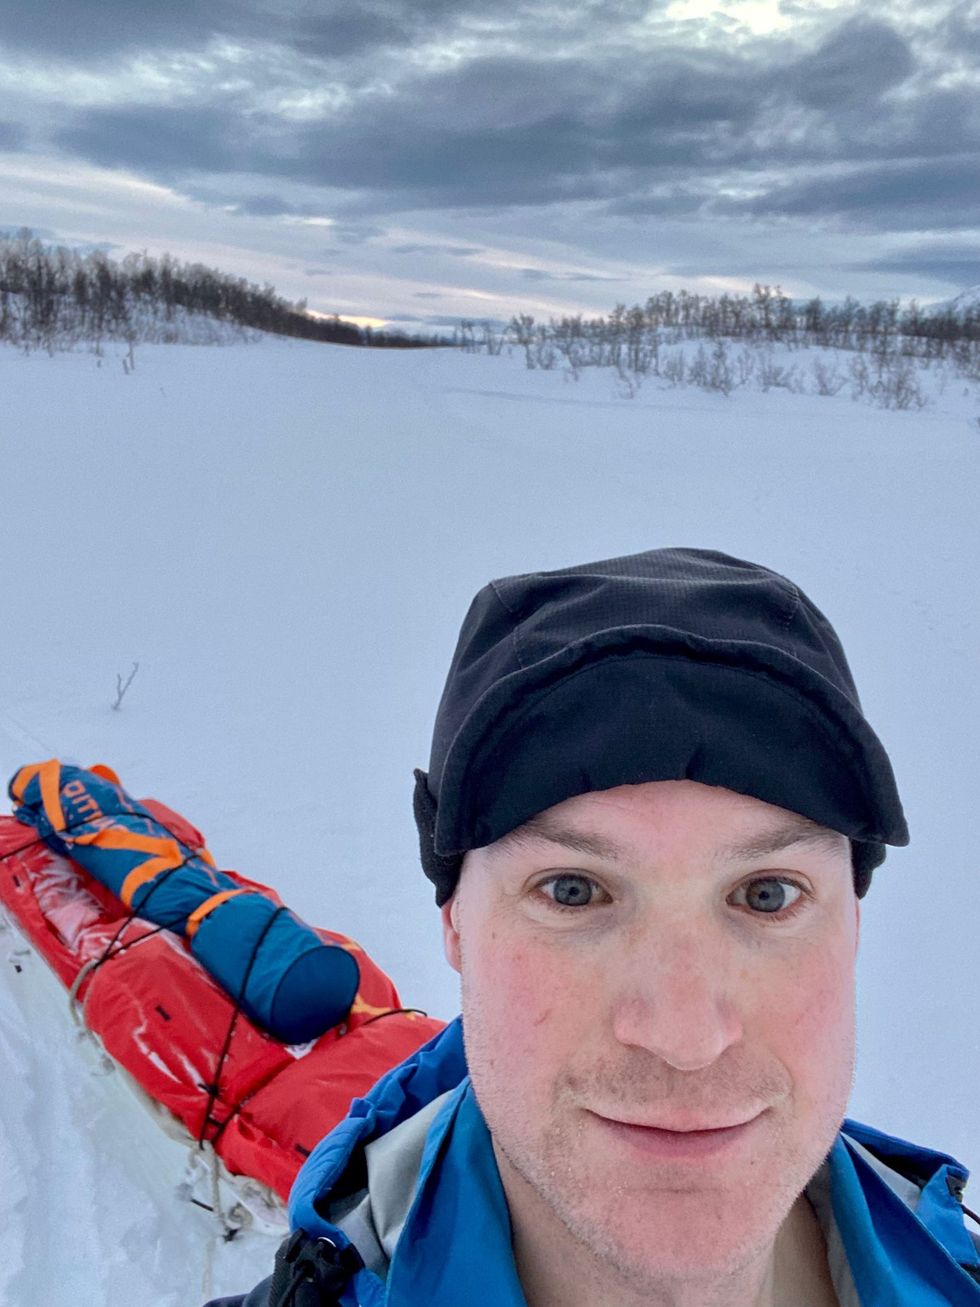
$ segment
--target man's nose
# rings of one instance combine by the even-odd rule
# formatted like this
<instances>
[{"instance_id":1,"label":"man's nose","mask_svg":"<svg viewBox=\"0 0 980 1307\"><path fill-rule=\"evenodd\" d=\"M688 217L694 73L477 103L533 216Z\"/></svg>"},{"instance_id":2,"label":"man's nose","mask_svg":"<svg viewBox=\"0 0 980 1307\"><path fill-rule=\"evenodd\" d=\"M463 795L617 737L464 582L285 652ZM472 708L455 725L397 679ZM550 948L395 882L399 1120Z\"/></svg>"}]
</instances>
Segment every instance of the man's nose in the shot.
<instances>
[{"instance_id":1,"label":"man's nose","mask_svg":"<svg viewBox=\"0 0 980 1307\"><path fill-rule=\"evenodd\" d=\"M742 1039L742 1027L736 1000L721 951L711 949L707 942L680 939L665 948L654 941L635 951L620 978L612 1015L613 1034L620 1043L650 1051L679 1071L695 1071L713 1064L729 1046Z\"/></svg>"}]
</instances>

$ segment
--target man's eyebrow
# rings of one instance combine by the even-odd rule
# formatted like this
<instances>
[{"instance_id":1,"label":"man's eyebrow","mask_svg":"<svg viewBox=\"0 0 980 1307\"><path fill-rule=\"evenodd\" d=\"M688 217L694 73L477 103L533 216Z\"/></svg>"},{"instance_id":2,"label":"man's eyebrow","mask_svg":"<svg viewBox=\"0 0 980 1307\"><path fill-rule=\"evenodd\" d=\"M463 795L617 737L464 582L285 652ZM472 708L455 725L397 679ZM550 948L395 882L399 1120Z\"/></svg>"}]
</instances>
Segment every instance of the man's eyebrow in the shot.
<instances>
[{"instance_id":1,"label":"man's eyebrow","mask_svg":"<svg viewBox=\"0 0 980 1307\"><path fill-rule=\"evenodd\" d=\"M728 862L756 860L776 853L795 845L805 845L829 853L839 853L848 837L801 816L794 816L768 831L745 840L722 846L717 851L718 859ZM501 853L521 844L545 842L607 861L625 861L631 856L629 849L604 835L565 827L549 819L546 814L538 814L496 841L490 848Z\"/></svg>"},{"instance_id":2,"label":"man's eyebrow","mask_svg":"<svg viewBox=\"0 0 980 1307\"><path fill-rule=\"evenodd\" d=\"M626 848L606 836L567 828L549 819L546 814L537 814L492 844L489 850L504 852L517 846L537 842L546 842L574 851L609 861L625 860L628 855Z\"/></svg>"},{"instance_id":3,"label":"man's eyebrow","mask_svg":"<svg viewBox=\"0 0 980 1307\"><path fill-rule=\"evenodd\" d=\"M749 839L725 846L718 853L727 860L752 860L768 856L795 845L803 844L828 853L840 852L843 846L848 844L847 837L840 833L801 817L782 823L771 831Z\"/></svg>"}]
</instances>

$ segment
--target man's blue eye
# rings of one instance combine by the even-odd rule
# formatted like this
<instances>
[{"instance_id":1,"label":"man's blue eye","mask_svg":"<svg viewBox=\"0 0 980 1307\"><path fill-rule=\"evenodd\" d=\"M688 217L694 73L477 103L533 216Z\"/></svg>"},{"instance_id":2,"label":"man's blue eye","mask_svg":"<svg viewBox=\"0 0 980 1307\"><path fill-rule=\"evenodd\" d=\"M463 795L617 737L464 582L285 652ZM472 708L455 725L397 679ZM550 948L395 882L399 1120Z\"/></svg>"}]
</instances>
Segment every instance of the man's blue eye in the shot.
<instances>
[{"instance_id":1,"label":"man's blue eye","mask_svg":"<svg viewBox=\"0 0 980 1307\"><path fill-rule=\"evenodd\" d=\"M791 882L775 878L763 878L753 881L743 889L745 902L753 911L768 914L774 914L794 905L804 892Z\"/></svg>"},{"instance_id":2,"label":"man's blue eye","mask_svg":"<svg viewBox=\"0 0 980 1307\"><path fill-rule=\"evenodd\" d=\"M566 907L579 907L588 905L594 898L596 886L590 880L583 876L569 874L560 876L546 883L545 888L550 889L552 897L557 904Z\"/></svg>"}]
</instances>

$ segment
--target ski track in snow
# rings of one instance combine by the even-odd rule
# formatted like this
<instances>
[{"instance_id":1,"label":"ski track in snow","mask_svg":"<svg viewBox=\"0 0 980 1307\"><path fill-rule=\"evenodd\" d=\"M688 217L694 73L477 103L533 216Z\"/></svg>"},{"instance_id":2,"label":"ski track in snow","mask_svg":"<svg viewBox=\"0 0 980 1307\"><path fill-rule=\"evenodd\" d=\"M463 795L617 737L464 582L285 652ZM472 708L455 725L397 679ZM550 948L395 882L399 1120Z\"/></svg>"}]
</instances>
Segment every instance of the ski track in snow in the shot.
<instances>
[{"instance_id":1,"label":"ski track in snow","mask_svg":"<svg viewBox=\"0 0 980 1307\"><path fill-rule=\"evenodd\" d=\"M0 763L6 764L6 758L25 758L37 754L38 761L43 756L50 756L50 748L29 731L0 703ZM18 764L14 764L3 775L4 781L15 769Z\"/></svg>"}]
</instances>

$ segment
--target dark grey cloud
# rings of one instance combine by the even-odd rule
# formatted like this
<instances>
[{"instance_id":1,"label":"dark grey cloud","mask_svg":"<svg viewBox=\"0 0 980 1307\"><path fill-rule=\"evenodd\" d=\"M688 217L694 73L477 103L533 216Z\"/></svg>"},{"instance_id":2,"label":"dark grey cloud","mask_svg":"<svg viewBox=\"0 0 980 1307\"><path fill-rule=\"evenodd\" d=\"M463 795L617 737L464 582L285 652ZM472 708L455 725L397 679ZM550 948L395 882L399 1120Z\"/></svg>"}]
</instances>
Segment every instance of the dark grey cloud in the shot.
<instances>
[{"instance_id":1,"label":"dark grey cloud","mask_svg":"<svg viewBox=\"0 0 980 1307\"><path fill-rule=\"evenodd\" d=\"M980 239L972 243L954 242L947 245L921 244L881 258L851 265L855 270L895 274L905 277L926 277L943 282L960 289L980 284Z\"/></svg>"},{"instance_id":2,"label":"dark grey cloud","mask_svg":"<svg viewBox=\"0 0 980 1307\"><path fill-rule=\"evenodd\" d=\"M907 44L890 26L868 20L845 24L807 56L775 58L771 41L746 51L665 49L637 58L629 54L552 58L536 53L479 57L410 79L374 98L356 100L314 122L294 122L229 101L192 106L83 110L54 137L58 146L104 165L137 168L194 190L191 173L232 174L265 175L271 185L234 204L243 215L288 215L309 211L278 197L281 180L347 193L365 212L441 208L496 208L588 200L612 203L615 212L675 214L697 211L724 169L797 164L803 159L863 156L870 124L875 127L875 154L900 152L902 131L933 131L950 105L936 101L933 114L895 114L894 140L883 140L878 98L908 75L913 63ZM845 105L845 119L828 132L828 114ZM802 126L790 116L795 107L812 115Z\"/></svg>"},{"instance_id":3,"label":"dark grey cloud","mask_svg":"<svg viewBox=\"0 0 980 1307\"><path fill-rule=\"evenodd\" d=\"M832 110L853 105L864 107L888 90L906 80L914 70L915 62L908 44L891 25L878 21L856 18L840 26L812 53L797 61L790 69L794 92L800 103L820 109Z\"/></svg>"},{"instance_id":4,"label":"dark grey cloud","mask_svg":"<svg viewBox=\"0 0 980 1307\"><path fill-rule=\"evenodd\" d=\"M398 313L387 316L387 320L394 323L417 323L436 328L458 328L464 320L476 323L480 328L487 324L497 330L501 330L508 325L508 320L494 317L477 317L471 314L467 315L424 314L417 315Z\"/></svg>"},{"instance_id":5,"label":"dark grey cloud","mask_svg":"<svg viewBox=\"0 0 980 1307\"><path fill-rule=\"evenodd\" d=\"M558 114L525 130L486 128L461 133L448 128L422 135L405 115L349 121L333 132L320 125L295 129L254 115L244 124L241 115L228 108L87 109L76 114L72 123L52 134L55 147L104 166L130 168L169 182L196 171L214 176L251 171L312 185L389 195L399 206L486 205L542 203L568 196L598 196L603 192L599 178L588 175L590 147L587 131L575 120ZM261 194L242 206L267 215L275 208Z\"/></svg>"},{"instance_id":6,"label":"dark grey cloud","mask_svg":"<svg viewBox=\"0 0 980 1307\"><path fill-rule=\"evenodd\" d=\"M651 0L577 0L572 4L558 0L509 0L490 8L481 0L351 0L325 5L303 0L268 0L278 11L287 10L280 23L281 39L305 55L330 61L381 50L402 49L430 40L449 45L454 34L461 33L471 40L476 32L517 37L520 44L548 51L554 47L558 31L568 38L600 30L607 35L643 19L652 9Z\"/></svg>"},{"instance_id":7,"label":"dark grey cloud","mask_svg":"<svg viewBox=\"0 0 980 1307\"><path fill-rule=\"evenodd\" d=\"M649 59L638 68L632 60L609 67L582 58L545 61L528 57L484 58L413 84L402 96L370 105L340 121L301 127L289 148L268 161L268 166L302 182L366 193L381 208L489 207L538 205L571 200L599 200L635 188L638 176L673 171L689 174L734 152L745 152L744 137L760 110L760 78L767 75L753 60L723 55Z\"/></svg>"},{"instance_id":8,"label":"dark grey cloud","mask_svg":"<svg viewBox=\"0 0 980 1307\"><path fill-rule=\"evenodd\" d=\"M614 215L640 219L650 217L658 217L664 219L681 218L701 212L713 199L717 189L711 178L707 178L700 186L679 178L673 186L659 188L650 193L644 194L641 186L636 194L626 194L607 203L607 211Z\"/></svg>"},{"instance_id":9,"label":"dark grey cloud","mask_svg":"<svg viewBox=\"0 0 980 1307\"><path fill-rule=\"evenodd\" d=\"M26 128L23 124L4 121L0 121L0 150L13 152L26 150L28 144L28 134Z\"/></svg>"},{"instance_id":10,"label":"dark grey cloud","mask_svg":"<svg viewBox=\"0 0 980 1307\"><path fill-rule=\"evenodd\" d=\"M532 267L524 267L519 270L522 277L527 280L537 281L568 282L620 282L628 279L606 275L581 272L554 272Z\"/></svg>"},{"instance_id":11,"label":"dark grey cloud","mask_svg":"<svg viewBox=\"0 0 980 1307\"><path fill-rule=\"evenodd\" d=\"M336 63L389 50L401 50L427 40L447 39L475 16L484 29L496 22L505 31L521 28L546 39L557 16L565 28L587 27L596 15L612 27L638 19L650 5L640 0L581 0L576 7L558 6L551 0L512 0L494 12L478 0L207 0L173 0L145 6L129 0L42 0L4 0L0 48L100 62L123 51L182 51L198 49L221 37L245 46L277 45L313 62Z\"/></svg>"},{"instance_id":12,"label":"dark grey cloud","mask_svg":"<svg viewBox=\"0 0 980 1307\"><path fill-rule=\"evenodd\" d=\"M322 214L322 206L292 204L271 192L247 197L238 201L232 206L234 212L247 216L275 217L290 216L317 216Z\"/></svg>"},{"instance_id":13,"label":"dark grey cloud","mask_svg":"<svg viewBox=\"0 0 980 1307\"><path fill-rule=\"evenodd\" d=\"M147 5L127 0L46 0L40 5L29 0L5 0L0 45L23 52L60 54L100 62L122 51L194 50L219 37L246 44L273 43L291 48L301 55L324 59L341 59L380 48L410 44L460 14L466 7L447 0L333 0L318 4L299 0L175 0Z\"/></svg>"},{"instance_id":14,"label":"dark grey cloud","mask_svg":"<svg viewBox=\"0 0 980 1307\"><path fill-rule=\"evenodd\" d=\"M585 124L570 115L555 113L522 127L483 126L459 131L450 126L434 127L423 133L413 125L391 118L346 124L345 132L329 135L314 129L308 130L298 152L302 160L302 180L387 195L403 207L488 206L547 203L557 199L601 195L601 180L594 175L596 147Z\"/></svg>"},{"instance_id":15,"label":"dark grey cloud","mask_svg":"<svg viewBox=\"0 0 980 1307\"><path fill-rule=\"evenodd\" d=\"M469 258L482 252L482 247L476 246L442 244L434 243L416 243L404 243L390 247L388 252L397 255L440 255L456 258Z\"/></svg>"},{"instance_id":16,"label":"dark grey cloud","mask_svg":"<svg viewBox=\"0 0 980 1307\"><path fill-rule=\"evenodd\" d=\"M899 128L888 143L890 147L885 153L928 158L971 153L976 157L980 151L980 98L972 86L929 90L912 102L892 111L900 120Z\"/></svg>"},{"instance_id":17,"label":"dark grey cloud","mask_svg":"<svg viewBox=\"0 0 980 1307\"><path fill-rule=\"evenodd\" d=\"M765 194L745 201L727 200L723 207L726 211L755 216L775 215L827 219L839 218L868 227L897 230L930 229L953 229L975 225L980 208L980 176L975 155L956 158L867 165L842 176L818 176L775 187Z\"/></svg>"},{"instance_id":18,"label":"dark grey cloud","mask_svg":"<svg viewBox=\"0 0 980 1307\"><path fill-rule=\"evenodd\" d=\"M329 233L333 238L347 245L359 245L385 235L384 227L369 223L344 223L338 222L331 225Z\"/></svg>"},{"instance_id":19,"label":"dark grey cloud","mask_svg":"<svg viewBox=\"0 0 980 1307\"><path fill-rule=\"evenodd\" d=\"M119 31L101 47L103 55L126 44L193 51L216 34L300 53L282 87L291 104L304 85L314 93L332 79L347 86L316 119L274 111L275 95L241 88L252 72L215 81L175 107L136 105L70 110L52 138L56 148L107 167L126 167L209 203L222 202L244 218L336 217L342 220L323 234L334 247L306 257L334 259L339 247L361 245L383 236L386 214L444 210L466 215L576 204L613 218L729 220L773 217L874 230L951 230L976 221L978 101L969 88L928 79L922 70L945 44L957 42L962 57L973 11L959 0L927 31L906 21L902 5L882 6L836 26L806 47L797 35L695 40L677 26L655 44L633 41L628 24L659 6L646 0L510 0L494 11L473 0L243 0L158 6L140 29L127 0L46 1L44 23L20 0L12 0L9 43L54 50L46 15L72 29L89 20L101 31L114 24ZM500 42L485 41L486 52L434 64L397 53L437 36L444 42L495 26ZM401 243L389 251L402 256L471 259L482 247L452 240L452 227L447 241ZM514 274L530 282L616 280L590 273L550 273L528 267Z\"/></svg>"},{"instance_id":20,"label":"dark grey cloud","mask_svg":"<svg viewBox=\"0 0 980 1307\"><path fill-rule=\"evenodd\" d=\"M168 0L164 3L138 4L128 0L42 0L4 0L0 41L0 48L101 60L114 53L129 49L186 48L196 46L219 34L240 39L263 36L272 30L272 19L260 6L234 0L210 0L206 5L197 0Z\"/></svg>"},{"instance_id":21,"label":"dark grey cloud","mask_svg":"<svg viewBox=\"0 0 980 1307\"><path fill-rule=\"evenodd\" d=\"M251 171L262 160L263 150L256 136L243 129L243 117L231 108L155 107L86 110L76 114L71 124L53 133L53 143L60 149L103 166L132 168L169 182L186 170L216 173ZM254 122L253 133L260 124Z\"/></svg>"},{"instance_id":22,"label":"dark grey cloud","mask_svg":"<svg viewBox=\"0 0 980 1307\"><path fill-rule=\"evenodd\" d=\"M372 49L409 46L428 36L434 30L451 28L454 22L467 7L452 0L379 0L362 0L362 2L309 7L327 11L296 17L287 25L284 35L288 43L304 55L329 60L342 59Z\"/></svg>"}]
</instances>

